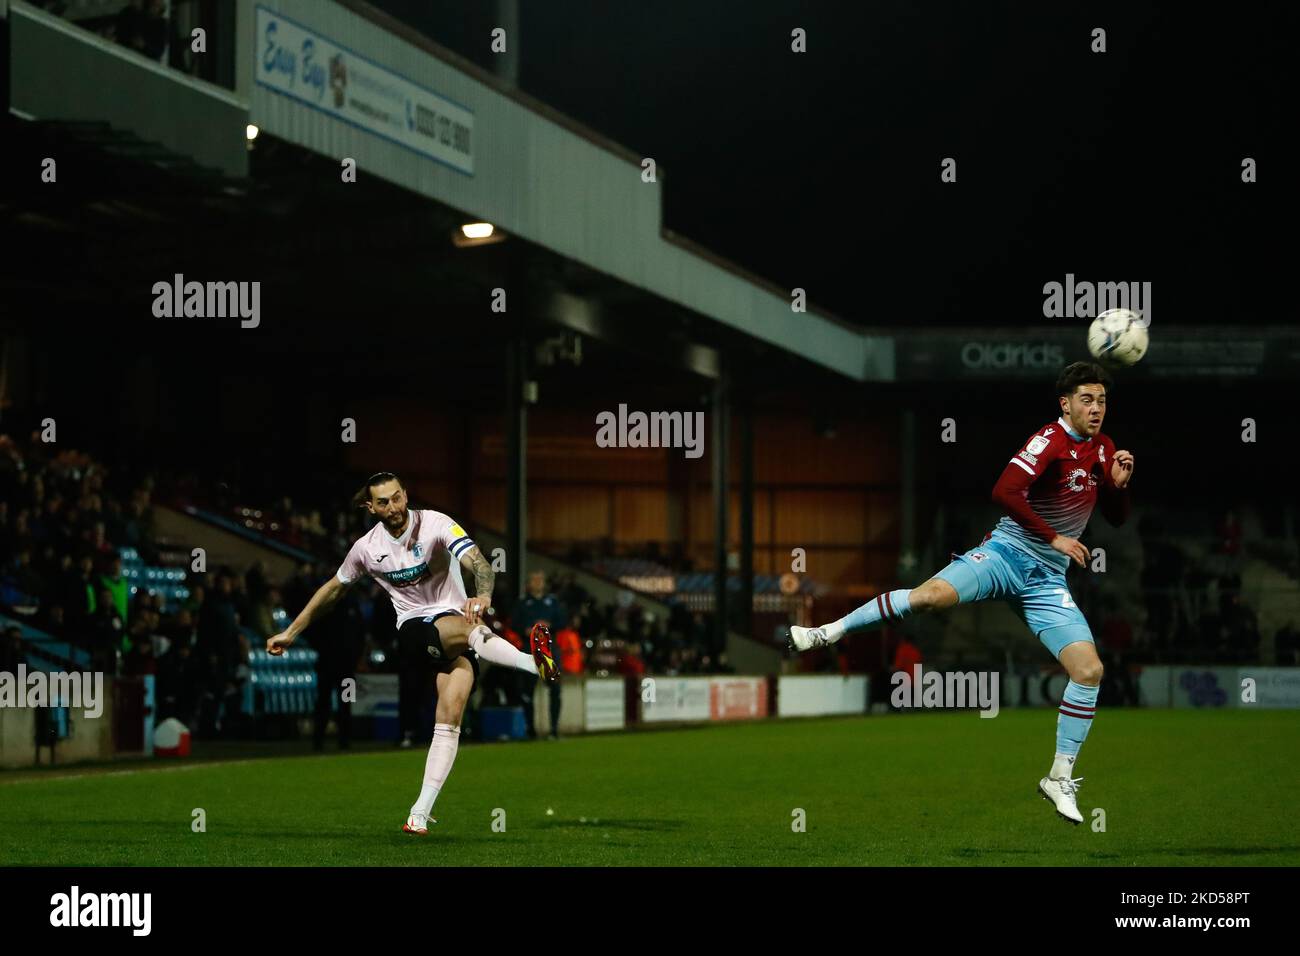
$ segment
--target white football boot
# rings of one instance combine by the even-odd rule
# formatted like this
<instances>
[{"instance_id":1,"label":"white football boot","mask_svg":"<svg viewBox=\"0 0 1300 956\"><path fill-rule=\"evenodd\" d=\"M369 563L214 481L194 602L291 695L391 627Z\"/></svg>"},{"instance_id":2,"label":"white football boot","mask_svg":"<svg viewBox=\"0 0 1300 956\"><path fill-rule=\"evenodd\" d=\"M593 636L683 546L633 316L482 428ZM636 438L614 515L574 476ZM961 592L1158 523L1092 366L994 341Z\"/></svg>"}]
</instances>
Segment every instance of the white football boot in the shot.
<instances>
[{"instance_id":1,"label":"white football boot","mask_svg":"<svg viewBox=\"0 0 1300 956\"><path fill-rule=\"evenodd\" d=\"M414 835L421 836L427 835L429 824L436 823L436 820L423 814L411 813L408 817L407 821L403 826L403 832Z\"/></svg>"},{"instance_id":2,"label":"white football boot","mask_svg":"<svg viewBox=\"0 0 1300 956\"><path fill-rule=\"evenodd\" d=\"M1056 779L1044 776L1040 781L1038 788L1040 795L1053 804L1059 816L1071 823L1077 825L1083 822L1083 817L1076 804L1076 796L1078 785L1083 779L1082 777L1072 779L1068 777Z\"/></svg>"},{"instance_id":3,"label":"white football boot","mask_svg":"<svg viewBox=\"0 0 1300 956\"><path fill-rule=\"evenodd\" d=\"M790 626L787 643L787 649L801 652L827 646L833 643L822 628L808 628L796 626Z\"/></svg>"}]
</instances>

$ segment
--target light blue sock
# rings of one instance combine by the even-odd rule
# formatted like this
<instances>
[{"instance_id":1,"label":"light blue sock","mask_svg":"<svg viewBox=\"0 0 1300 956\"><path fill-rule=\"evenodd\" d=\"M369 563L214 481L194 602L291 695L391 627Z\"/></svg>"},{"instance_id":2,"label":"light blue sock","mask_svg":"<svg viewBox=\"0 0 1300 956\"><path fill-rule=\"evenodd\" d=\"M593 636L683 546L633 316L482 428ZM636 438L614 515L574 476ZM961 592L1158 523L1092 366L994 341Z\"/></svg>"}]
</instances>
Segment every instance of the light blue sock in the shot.
<instances>
[{"instance_id":1,"label":"light blue sock","mask_svg":"<svg viewBox=\"0 0 1300 956\"><path fill-rule=\"evenodd\" d=\"M836 638L842 634L864 629L883 621L897 621L910 614L909 589L897 589L880 595L834 623L826 627L831 636Z\"/></svg>"},{"instance_id":2,"label":"light blue sock","mask_svg":"<svg viewBox=\"0 0 1300 956\"><path fill-rule=\"evenodd\" d=\"M1100 687L1083 685L1070 681L1063 695L1058 714L1056 741L1056 753L1062 757L1076 758L1093 722Z\"/></svg>"}]
</instances>

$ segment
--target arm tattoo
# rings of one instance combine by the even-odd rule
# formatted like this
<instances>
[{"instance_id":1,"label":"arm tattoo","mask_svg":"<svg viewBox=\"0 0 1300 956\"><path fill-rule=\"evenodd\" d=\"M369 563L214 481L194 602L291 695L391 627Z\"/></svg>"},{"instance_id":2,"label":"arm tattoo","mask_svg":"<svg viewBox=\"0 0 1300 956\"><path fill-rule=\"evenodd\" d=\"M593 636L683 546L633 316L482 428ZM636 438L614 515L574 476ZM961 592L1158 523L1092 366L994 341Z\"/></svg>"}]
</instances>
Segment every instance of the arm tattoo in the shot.
<instances>
[{"instance_id":1,"label":"arm tattoo","mask_svg":"<svg viewBox=\"0 0 1300 956\"><path fill-rule=\"evenodd\" d=\"M495 573L478 547L474 546L465 554L465 559L469 564L475 579L475 592L477 597L485 598L490 602L493 595Z\"/></svg>"}]
</instances>

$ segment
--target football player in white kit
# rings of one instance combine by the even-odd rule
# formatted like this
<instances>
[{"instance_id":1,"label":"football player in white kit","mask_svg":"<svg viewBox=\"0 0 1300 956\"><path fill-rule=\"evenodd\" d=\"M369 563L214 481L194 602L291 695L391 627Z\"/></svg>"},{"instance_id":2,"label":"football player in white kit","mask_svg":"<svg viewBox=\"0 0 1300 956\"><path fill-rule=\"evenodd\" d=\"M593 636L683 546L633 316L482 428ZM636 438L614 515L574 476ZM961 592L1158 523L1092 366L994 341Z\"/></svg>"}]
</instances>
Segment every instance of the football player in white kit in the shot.
<instances>
[{"instance_id":1,"label":"football player in white kit","mask_svg":"<svg viewBox=\"0 0 1300 956\"><path fill-rule=\"evenodd\" d=\"M327 612L349 586L365 574L375 579L390 596L397 615L399 641L420 641L438 664L435 728L426 763L423 787L402 830L415 835L426 835L434 803L454 763L464 709L477 681L477 658L556 681L559 671L548 631L543 625L530 632L532 655L521 652L482 622L493 596L494 572L478 547L450 517L434 510L408 510L406 491L397 475L382 471L372 476L357 494L357 501L380 521L354 543L337 574L320 587L289 628L267 639L267 653L279 656L316 618ZM460 568L467 568L474 579L474 596L467 597Z\"/></svg>"}]
</instances>

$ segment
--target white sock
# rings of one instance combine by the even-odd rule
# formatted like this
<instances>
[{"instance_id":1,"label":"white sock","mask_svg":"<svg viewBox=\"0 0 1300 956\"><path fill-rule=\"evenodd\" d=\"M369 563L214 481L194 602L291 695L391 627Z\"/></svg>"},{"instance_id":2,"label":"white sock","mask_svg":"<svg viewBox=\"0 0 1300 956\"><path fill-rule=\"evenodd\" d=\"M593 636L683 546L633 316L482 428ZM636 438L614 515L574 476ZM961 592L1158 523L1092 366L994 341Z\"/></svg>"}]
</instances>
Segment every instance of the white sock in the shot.
<instances>
[{"instance_id":1,"label":"white sock","mask_svg":"<svg viewBox=\"0 0 1300 956\"><path fill-rule=\"evenodd\" d=\"M531 655L518 650L504 638L495 635L489 627L479 624L470 634L468 639L469 647L482 659L494 664L509 667L534 675L538 674L536 663Z\"/></svg>"},{"instance_id":2,"label":"white sock","mask_svg":"<svg viewBox=\"0 0 1300 956\"><path fill-rule=\"evenodd\" d=\"M411 815L419 814L427 817L431 812L440 789L428 784L424 784L421 789L419 797L415 805L411 808Z\"/></svg>"},{"instance_id":3,"label":"white sock","mask_svg":"<svg viewBox=\"0 0 1300 956\"><path fill-rule=\"evenodd\" d=\"M433 736L426 762L424 783L417 801L410 813L428 816L431 812L435 801L449 774L458 749L459 725L435 724Z\"/></svg>"},{"instance_id":4,"label":"white sock","mask_svg":"<svg viewBox=\"0 0 1300 956\"><path fill-rule=\"evenodd\" d=\"M1074 756L1056 753L1052 767L1049 773L1049 779L1064 779L1070 777L1076 757Z\"/></svg>"}]
</instances>

